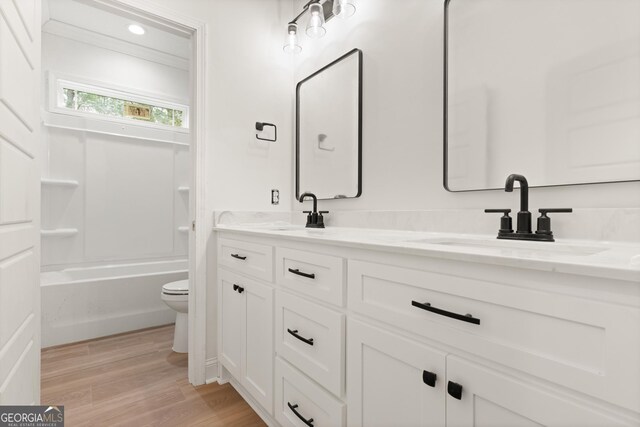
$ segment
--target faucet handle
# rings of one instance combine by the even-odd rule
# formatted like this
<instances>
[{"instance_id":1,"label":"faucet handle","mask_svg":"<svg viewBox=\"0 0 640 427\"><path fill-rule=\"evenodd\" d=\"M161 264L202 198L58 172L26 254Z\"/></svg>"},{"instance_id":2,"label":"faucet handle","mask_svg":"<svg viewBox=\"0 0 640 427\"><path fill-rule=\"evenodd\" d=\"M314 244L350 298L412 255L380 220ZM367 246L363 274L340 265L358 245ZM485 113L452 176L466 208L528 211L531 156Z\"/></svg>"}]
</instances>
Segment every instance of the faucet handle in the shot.
<instances>
[{"instance_id":1,"label":"faucet handle","mask_svg":"<svg viewBox=\"0 0 640 427\"><path fill-rule=\"evenodd\" d=\"M325 214L330 212L328 211L320 211L317 213L321 214Z\"/></svg>"},{"instance_id":2,"label":"faucet handle","mask_svg":"<svg viewBox=\"0 0 640 427\"><path fill-rule=\"evenodd\" d=\"M485 209L485 213L501 213L504 215L501 217L499 234L513 233L512 223L512 219L509 215L512 209Z\"/></svg>"},{"instance_id":3,"label":"faucet handle","mask_svg":"<svg viewBox=\"0 0 640 427\"><path fill-rule=\"evenodd\" d=\"M572 213L572 208L540 208L539 211L542 215L546 215L548 213Z\"/></svg>"},{"instance_id":4,"label":"faucet handle","mask_svg":"<svg viewBox=\"0 0 640 427\"><path fill-rule=\"evenodd\" d=\"M549 213L572 213L572 208L540 208L539 210L540 216L537 220L537 227L536 234L539 234L551 236L553 235L551 228L551 219L546 215Z\"/></svg>"},{"instance_id":5,"label":"faucet handle","mask_svg":"<svg viewBox=\"0 0 640 427\"><path fill-rule=\"evenodd\" d=\"M303 211L303 213L307 213L308 214L312 213L312 211Z\"/></svg>"}]
</instances>

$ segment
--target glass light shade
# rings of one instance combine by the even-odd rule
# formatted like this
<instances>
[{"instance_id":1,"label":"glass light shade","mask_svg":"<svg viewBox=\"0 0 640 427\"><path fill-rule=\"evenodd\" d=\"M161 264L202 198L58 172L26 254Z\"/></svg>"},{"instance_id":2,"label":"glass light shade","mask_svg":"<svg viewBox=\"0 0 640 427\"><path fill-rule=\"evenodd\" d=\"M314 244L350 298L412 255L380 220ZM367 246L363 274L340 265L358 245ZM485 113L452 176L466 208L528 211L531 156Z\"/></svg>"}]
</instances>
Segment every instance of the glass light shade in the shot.
<instances>
[{"instance_id":1,"label":"glass light shade","mask_svg":"<svg viewBox=\"0 0 640 427\"><path fill-rule=\"evenodd\" d=\"M287 33L285 39L285 43L283 49L284 52L288 54L297 54L301 52L302 48L298 42L297 31L297 24L293 23L288 25Z\"/></svg>"},{"instance_id":2,"label":"glass light shade","mask_svg":"<svg viewBox=\"0 0 640 427\"><path fill-rule=\"evenodd\" d=\"M333 7L333 14L341 18L346 19L354 15L356 8L353 0L334 0Z\"/></svg>"},{"instance_id":3,"label":"glass light shade","mask_svg":"<svg viewBox=\"0 0 640 427\"><path fill-rule=\"evenodd\" d=\"M306 33L309 37L314 38L318 38L322 37L326 34L326 30L324 27L325 22L323 6L318 3L314 3L309 6L309 13L310 15L308 24L306 29Z\"/></svg>"}]
</instances>

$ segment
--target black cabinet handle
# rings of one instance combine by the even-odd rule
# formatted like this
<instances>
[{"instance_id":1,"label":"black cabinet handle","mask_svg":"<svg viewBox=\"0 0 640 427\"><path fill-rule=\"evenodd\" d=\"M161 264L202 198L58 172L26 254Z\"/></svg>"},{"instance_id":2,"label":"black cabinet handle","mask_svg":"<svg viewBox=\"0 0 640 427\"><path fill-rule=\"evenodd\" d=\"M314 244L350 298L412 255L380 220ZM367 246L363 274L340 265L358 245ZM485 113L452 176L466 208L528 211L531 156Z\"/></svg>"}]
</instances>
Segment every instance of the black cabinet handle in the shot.
<instances>
[{"instance_id":1,"label":"black cabinet handle","mask_svg":"<svg viewBox=\"0 0 640 427\"><path fill-rule=\"evenodd\" d=\"M429 302L421 303L416 301L412 301L412 306L431 312L458 320L478 325L480 324L480 318L475 318L470 314L463 315L434 307L433 308Z\"/></svg>"},{"instance_id":2,"label":"black cabinet handle","mask_svg":"<svg viewBox=\"0 0 640 427\"><path fill-rule=\"evenodd\" d=\"M447 390L448 394L454 398L461 401L463 386L457 383L450 381L448 383Z\"/></svg>"},{"instance_id":3,"label":"black cabinet handle","mask_svg":"<svg viewBox=\"0 0 640 427\"><path fill-rule=\"evenodd\" d=\"M431 387L435 387L437 376L435 373L424 370L423 373L423 382Z\"/></svg>"},{"instance_id":4,"label":"black cabinet handle","mask_svg":"<svg viewBox=\"0 0 640 427\"><path fill-rule=\"evenodd\" d=\"M296 338L305 343L312 346L314 345L314 340L313 338L309 338L309 339L303 337L298 334L298 330L295 330L287 329L288 333L289 333Z\"/></svg>"},{"instance_id":5,"label":"black cabinet handle","mask_svg":"<svg viewBox=\"0 0 640 427\"><path fill-rule=\"evenodd\" d=\"M313 273L306 273L302 272L298 269L294 269L290 268L287 270L291 273L308 278L313 279L315 279L315 274Z\"/></svg>"},{"instance_id":6,"label":"black cabinet handle","mask_svg":"<svg viewBox=\"0 0 640 427\"><path fill-rule=\"evenodd\" d=\"M244 290L244 288L236 284L233 284L233 290L239 292L237 293L242 293Z\"/></svg>"},{"instance_id":7,"label":"black cabinet handle","mask_svg":"<svg viewBox=\"0 0 640 427\"><path fill-rule=\"evenodd\" d=\"M289 402L287 402L287 404L290 410L306 425L310 427L313 427L313 418L308 419L308 420L303 417L297 410L298 406L297 404L293 405Z\"/></svg>"},{"instance_id":8,"label":"black cabinet handle","mask_svg":"<svg viewBox=\"0 0 640 427\"><path fill-rule=\"evenodd\" d=\"M236 291L238 290L239 286L237 284L233 284L233 290Z\"/></svg>"},{"instance_id":9,"label":"black cabinet handle","mask_svg":"<svg viewBox=\"0 0 640 427\"><path fill-rule=\"evenodd\" d=\"M241 260L246 260L247 257L246 256L242 256L238 254L231 254L231 257Z\"/></svg>"}]
</instances>

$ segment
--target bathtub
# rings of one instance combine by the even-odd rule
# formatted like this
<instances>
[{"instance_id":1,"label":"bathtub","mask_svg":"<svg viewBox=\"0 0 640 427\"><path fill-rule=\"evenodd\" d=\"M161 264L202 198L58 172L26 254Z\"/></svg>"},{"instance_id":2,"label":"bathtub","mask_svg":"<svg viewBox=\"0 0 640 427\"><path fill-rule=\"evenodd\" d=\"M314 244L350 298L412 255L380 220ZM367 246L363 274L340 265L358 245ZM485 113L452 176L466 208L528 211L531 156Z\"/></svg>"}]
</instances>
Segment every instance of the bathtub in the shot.
<instances>
[{"instance_id":1,"label":"bathtub","mask_svg":"<svg viewBox=\"0 0 640 427\"><path fill-rule=\"evenodd\" d=\"M172 260L159 262L148 262L68 269L41 273L42 337L42 346L46 347L80 341L144 328L172 323L175 319L175 313L165 305L160 296L162 285L169 282L188 278L188 267L187 260Z\"/></svg>"}]
</instances>

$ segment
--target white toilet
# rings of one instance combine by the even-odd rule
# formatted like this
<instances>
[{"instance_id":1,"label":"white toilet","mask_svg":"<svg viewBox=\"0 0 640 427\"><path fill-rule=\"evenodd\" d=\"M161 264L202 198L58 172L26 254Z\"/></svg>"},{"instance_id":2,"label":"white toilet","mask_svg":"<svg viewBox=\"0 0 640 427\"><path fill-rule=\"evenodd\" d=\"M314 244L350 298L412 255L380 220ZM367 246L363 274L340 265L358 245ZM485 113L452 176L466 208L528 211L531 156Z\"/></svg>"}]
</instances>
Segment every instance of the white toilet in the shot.
<instances>
[{"instance_id":1,"label":"white toilet","mask_svg":"<svg viewBox=\"0 0 640 427\"><path fill-rule=\"evenodd\" d=\"M188 353L188 300L189 280L180 280L163 285L162 290L161 298L169 307L177 312L175 324L173 351L179 353Z\"/></svg>"}]
</instances>

